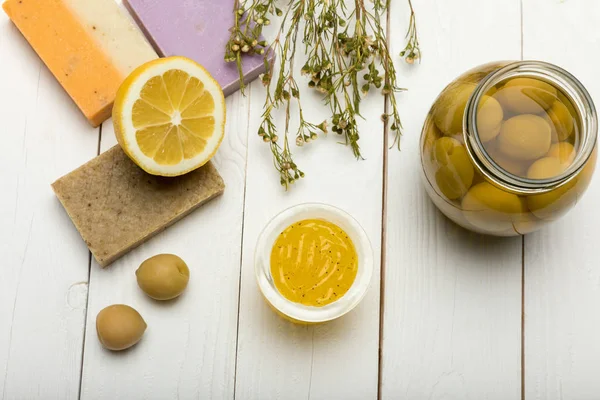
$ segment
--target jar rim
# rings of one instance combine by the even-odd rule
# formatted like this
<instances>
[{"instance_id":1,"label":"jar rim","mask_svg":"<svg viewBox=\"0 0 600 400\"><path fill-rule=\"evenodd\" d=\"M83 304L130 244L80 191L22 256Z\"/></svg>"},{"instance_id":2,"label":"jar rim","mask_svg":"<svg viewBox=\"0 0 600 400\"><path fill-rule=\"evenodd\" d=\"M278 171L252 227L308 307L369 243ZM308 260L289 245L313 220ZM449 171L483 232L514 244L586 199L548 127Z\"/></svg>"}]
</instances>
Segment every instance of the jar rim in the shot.
<instances>
[{"instance_id":1,"label":"jar rim","mask_svg":"<svg viewBox=\"0 0 600 400\"><path fill-rule=\"evenodd\" d=\"M591 156L596 145L598 125L597 115L594 103L589 93L577 78L562 68L550 63L532 60L511 62L489 74L481 80L467 102L463 122L463 132L467 150L482 174L497 184L515 192L534 194L550 191L574 178L583 168ZM483 96L494 86L500 82L515 77L527 77L536 78L550 83L562 91L569 99L577 111L581 125L582 140L574 160L568 168L560 175L545 179L531 179L513 174L500 167L485 149L477 131L477 110Z\"/></svg>"}]
</instances>

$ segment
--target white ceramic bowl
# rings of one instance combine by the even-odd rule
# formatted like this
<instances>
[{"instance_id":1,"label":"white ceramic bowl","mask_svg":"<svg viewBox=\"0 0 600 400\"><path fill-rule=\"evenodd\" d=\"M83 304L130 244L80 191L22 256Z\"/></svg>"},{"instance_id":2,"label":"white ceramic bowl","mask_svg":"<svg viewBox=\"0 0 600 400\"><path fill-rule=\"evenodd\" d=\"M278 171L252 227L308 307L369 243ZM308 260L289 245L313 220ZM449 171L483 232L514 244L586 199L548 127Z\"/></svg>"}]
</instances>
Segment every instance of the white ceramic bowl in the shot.
<instances>
[{"instance_id":1,"label":"white ceramic bowl","mask_svg":"<svg viewBox=\"0 0 600 400\"><path fill-rule=\"evenodd\" d=\"M295 321L305 323L319 323L329 321L340 317L352 310L364 297L369 287L373 272L373 251L369 240L364 230L356 220L347 213L333 206L317 203L305 203L286 209L271 220L264 229L259 237L255 254L255 273L259 287L265 298L278 312ZM358 258L358 271L354 282L346 294L334 302L321 307L308 306L290 301L281 295L275 286L271 273L270 262L270 257L273 245L281 232L294 223L306 219L322 219L336 224L348 234L355 246Z\"/></svg>"}]
</instances>

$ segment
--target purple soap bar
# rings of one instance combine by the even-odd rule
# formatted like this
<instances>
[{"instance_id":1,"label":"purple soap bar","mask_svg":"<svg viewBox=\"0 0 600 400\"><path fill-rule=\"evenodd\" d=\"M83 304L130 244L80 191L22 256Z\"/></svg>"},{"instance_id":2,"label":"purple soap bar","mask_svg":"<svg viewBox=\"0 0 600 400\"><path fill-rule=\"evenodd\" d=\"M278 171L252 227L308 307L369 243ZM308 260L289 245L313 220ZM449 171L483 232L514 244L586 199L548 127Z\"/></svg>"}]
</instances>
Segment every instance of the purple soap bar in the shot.
<instances>
[{"instance_id":1,"label":"purple soap bar","mask_svg":"<svg viewBox=\"0 0 600 400\"><path fill-rule=\"evenodd\" d=\"M239 74L235 62L228 63L224 61L225 47L230 37L230 28L234 25L233 0L124 0L125 5L160 56L185 56L194 60L205 67L218 82L227 96L240 88ZM259 55L243 56L244 83L248 83L256 78L265 71L263 56Z\"/></svg>"}]
</instances>

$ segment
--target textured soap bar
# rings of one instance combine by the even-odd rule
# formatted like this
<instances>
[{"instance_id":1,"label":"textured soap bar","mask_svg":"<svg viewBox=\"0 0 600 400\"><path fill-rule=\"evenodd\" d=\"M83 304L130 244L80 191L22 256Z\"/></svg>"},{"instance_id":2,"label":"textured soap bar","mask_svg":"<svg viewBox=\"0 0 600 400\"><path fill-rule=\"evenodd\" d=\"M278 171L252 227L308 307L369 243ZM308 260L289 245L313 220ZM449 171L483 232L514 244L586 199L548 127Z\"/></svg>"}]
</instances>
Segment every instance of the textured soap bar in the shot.
<instances>
[{"instance_id":1,"label":"textured soap bar","mask_svg":"<svg viewBox=\"0 0 600 400\"><path fill-rule=\"evenodd\" d=\"M104 267L185 216L207 201L222 193L224 189L223 180L211 163L180 177L166 178L150 175L144 172L127 157L119 146L116 146L56 181L52 186L57 196L99 264Z\"/></svg>"},{"instance_id":2,"label":"textured soap bar","mask_svg":"<svg viewBox=\"0 0 600 400\"><path fill-rule=\"evenodd\" d=\"M230 30L234 22L233 10L234 0L124 0L125 5L153 45L156 51L162 56L185 56L194 60L204 66L218 82L227 96L240 88L239 73L235 63L228 63L224 62L225 46L230 36ZM252 55L243 58L244 82L248 83L256 78L265 71L262 55Z\"/></svg>"},{"instance_id":3,"label":"textured soap bar","mask_svg":"<svg viewBox=\"0 0 600 400\"><path fill-rule=\"evenodd\" d=\"M122 81L135 67L158 56L145 40L141 32L128 20L114 0L6 0L3 5L5 11L93 126L97 126L109 117L116 92Z\"/></svg>"}]
</instances>

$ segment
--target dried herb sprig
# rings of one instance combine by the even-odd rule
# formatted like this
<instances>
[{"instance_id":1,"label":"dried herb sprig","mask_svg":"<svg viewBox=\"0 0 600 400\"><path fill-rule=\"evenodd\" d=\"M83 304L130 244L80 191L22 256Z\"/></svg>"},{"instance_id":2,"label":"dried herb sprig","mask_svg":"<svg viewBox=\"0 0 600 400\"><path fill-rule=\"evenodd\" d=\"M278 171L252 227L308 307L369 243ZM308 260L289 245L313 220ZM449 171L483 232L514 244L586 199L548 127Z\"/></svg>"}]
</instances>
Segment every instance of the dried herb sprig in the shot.
<instances>
[{"instance_id":1,"label":"dried herb sprig","mask_svg":"<svg viewBox=\"0 0 600 400\"><path fill-rule=\"evenodd\" d=\"M411 14L410 13L410 18L409 27L407 31L406 37L407 43L405 48L401 51L400 56L405 58L405 61L410 64L413 64L415 60L421 60L421 55L418 38L416 23L416 18L414 10L412 5L412 1L408 0L409 5Z\"/></svg>"},{"instance_id":2,"label":"dried herb sprig","mask_svg":"<svg viewBox=\"0 0 600 400\"><path fill-rule=\"evenodd\" d=\"M368 9L363 0L356 0L349 7L344 0L289 0L285 12L275 6L276 0L237 0L235 11L235 21L226 50L225 61L236 62L242 79L241 61L244 54L263 54L266 70L261 79L267 90L262 119L258 132L259 136L270 145L276 168L280 175L280 183L286 188L305 175L293 160L288 139L293 102L297 105L299 125L296 134L296 145L301 146L318 138L319 133L328 133L328 122L317 123L305 119L301 101L301 91L294 73L295 62L298 40L302 39L307 60L301 69L301 74L309 77L308 86L320 93L331 112L331 130L344 138L346 144L350 146L356 158L361 158L357 118L360 117L360 101L368 93L375 90L390 98L390 112L381 116L385 123L391 122L390 128L398 140L401 133L401 124L395 94L401 90L397 84L395 68L388 47L386 33L381 23L391 0L371 0L372 6ZM275 38L269 46L261 39L262 29L273 16L282 16L281 23ZM280 145L273 114L278 109L285 109L285 122L282 146ZM411 25L416 37L416 27L414 23L414 14L411 3ZM418 54L418 41L412 43L411 53ZM275 53L275 59L268 57Z\"/></svg>"},{"instance_id":3,"label":"dried herb sprig","mask_svg":"<svg viewBox=\"0 0 600 400\"><path fill-rule=\"evenodd\" d=\"M244 92L245 86L242 67L242 56L258 54L264 55L268 45L266 41L262 39L262 31L264 26L267 26L271 24L270 15L282 16L282 11L274 5L277 0L269 0L245 1L235 0L234 7L234 25L230 30L231 34L225 50L225 62L236 62L240 77L241 91Z\"/></svg>"}]
</instances>

